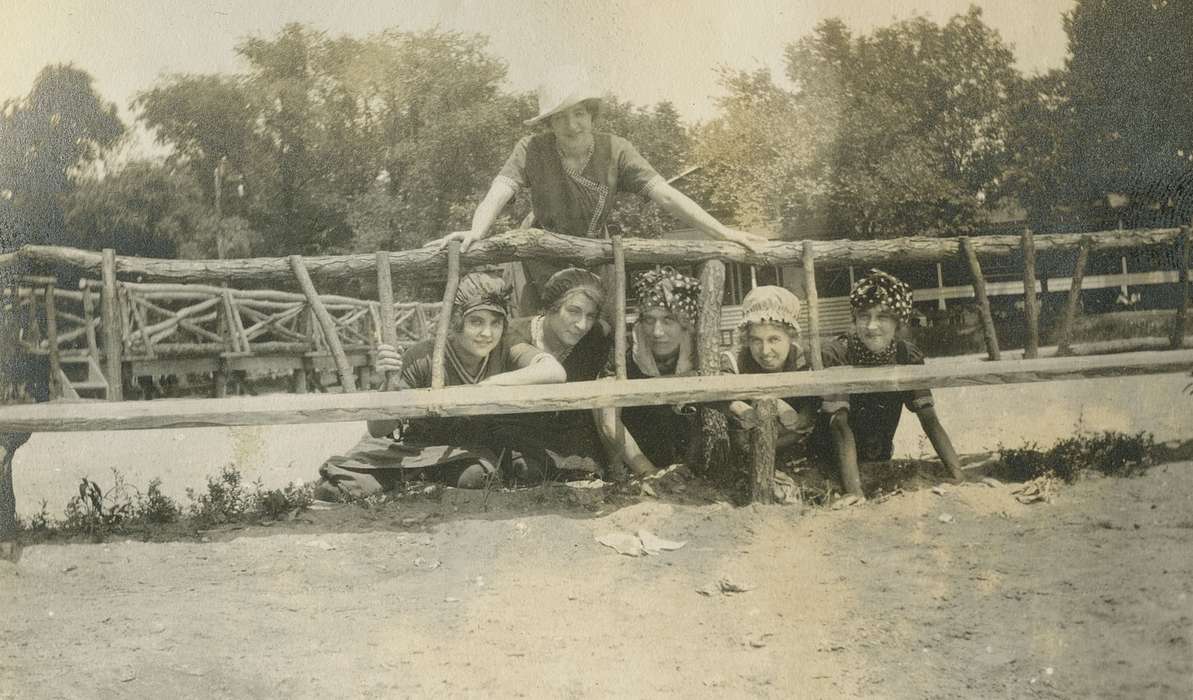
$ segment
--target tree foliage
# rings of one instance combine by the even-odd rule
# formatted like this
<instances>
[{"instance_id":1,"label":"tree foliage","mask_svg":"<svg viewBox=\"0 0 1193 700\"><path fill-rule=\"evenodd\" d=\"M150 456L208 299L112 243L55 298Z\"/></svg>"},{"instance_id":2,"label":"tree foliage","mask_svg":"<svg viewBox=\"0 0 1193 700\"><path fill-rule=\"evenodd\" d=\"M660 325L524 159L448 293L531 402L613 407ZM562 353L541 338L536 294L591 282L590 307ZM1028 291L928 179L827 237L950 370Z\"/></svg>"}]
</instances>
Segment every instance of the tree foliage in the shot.
<instances>
[{"instance_id":1,"label":"tree foliage","mask_svg":"<svg viewBox=\"0 0 1193 700\"><path fill-rule=\"evenodd\" d=\"M1068 84L1073 116L1069 124L1073 175L1078 179L1076 196L1085 201L1113 192L1128 195L1130 203L1125 215L1127 225L1145 224L1166 216L1172 223L1187 223L1193 214L1193 59L1193 4L1168 0L1080 0L1064 20L1069 39Z\"/></svg>"},{"instance_id":2,"label":"tree foliage","mask_svg":"<svg viewBox=\"0 0 1193 700\"><path fill-rule=\"evenodd\" d=\"M5 101L0 109L0 243L4 249L25 243L62 243L65 235L63 208L64 199L71 190L76 170L100 157L105 150L116 144L124 133L124 127L111 103L105 103L93 88L91 75L70 65L51 65L39 73L29 94L23 99Z\"/></svg>"},{"instance_id":3,"label":"tree foliage","mask_svg":"<svg viewBox=\"0 0 1193 700\"><path fill-rule=\"evenodd\" d=\"M145 162L134 162L115 173L101 179L84 180L68 198L66 206L66 224L74 239L73 245L93 249L109 247L155 257L215 258L217 253L217 236L222 236L230 256L247 256L252 249L253 235L244 219L236 216L218 217L201 190L188 171Z\"/></svg>"},{"instance_id":4,"label":"tree foliage","mask_svg":"<svg viewBox=\"0 0 1193 700\"><path fill-rule=\"evenodd\" d=\"M292 23L273 38L250 38L237 47L248 68L237 76L176 76L139 96L142 117L194 172L209 193L215 167L225 158L225 186L245 189L244 200L222 199L262 233L261 253L322 252L369 246L397 248L414 246L464 223L514 139L514 125L529 114L526 100L501 92L506 66L488 54L484 37L434 31L412 33L391 30L362 39L335 38Z\"/></svg>"},{"instance_id":5,"label":"tree foliage","mask_svg":"<svg viewBox=\"0 0 1193 700\"><path fill-rule=\"evenodd\" d=\"M811 35L788 46L785 55L789 87L778 85L767 71L724 73L721 81L728 94L721 102L722 115L703 130L700 159L715 175L718 193L743 221L780 221L787 235L870 238L963 229L972 225L983 197L993 191L1006 159L1007 97L1019 82L1011 51L974 8L940 26L921 18L899 22L864 36L853 36L839 19L822 22Z\"/></svg>"}]
</instances>

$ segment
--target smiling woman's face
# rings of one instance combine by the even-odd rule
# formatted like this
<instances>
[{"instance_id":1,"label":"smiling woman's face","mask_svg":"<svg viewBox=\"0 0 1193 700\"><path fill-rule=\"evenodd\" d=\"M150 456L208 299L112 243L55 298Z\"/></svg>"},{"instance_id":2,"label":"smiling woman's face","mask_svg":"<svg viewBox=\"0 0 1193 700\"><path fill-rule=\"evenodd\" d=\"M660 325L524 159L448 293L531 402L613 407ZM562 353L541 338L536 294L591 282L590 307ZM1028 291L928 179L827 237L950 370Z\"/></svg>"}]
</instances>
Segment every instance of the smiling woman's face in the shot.
<instances>
[{"instance_id":1,"label":"smiling woman's face","mask_svg":"<svg viewBox=\"0 0 1193 700\"><path fill-rule=\"evenodd\" d=\"M545 314L545 322L556 339L568 347L575 346L586 335L596 322L599 316L599 308L593 300L583 293L575 290L567 294L557 309L549 311Z\"/></svg>"},{"instance_id":2,"label":"smiling woman's face","mask_svg":"<svg viewBox=\"0 0 1193 700\"><path fill-rule=\"evenodd\" d=\"M462 319L459 330L453 334L452 340L456 349L476 359L482 359L490 353L501 340L505 326L505 317L499 313L486 309L480 309L467 313Z\"/></svg>"},{"instance_id":3,"label":"smiling woman's face","mask_svg":"<svg viewBox=\"0 0 1193 700\"><path fill-rule=\"evenodd\" d=\"M879 353L888 349L895 338L899 325L899 317L885 305L878 304L858 309L854 313L854 327L857 334L869 351Z\"/></svg>"},{"instance_id":4,"label":"smiling woman's face","mask_svg":"<svg viewBox=\"0 0 1193 700\"><path fill-rule=\"evenodd\" d=\"M582 104L578 104L551 116L549 120L549 127L558 140L571 142L588 135L592 131L593 125L592 113Z\"/></svg>"}]
</instances>

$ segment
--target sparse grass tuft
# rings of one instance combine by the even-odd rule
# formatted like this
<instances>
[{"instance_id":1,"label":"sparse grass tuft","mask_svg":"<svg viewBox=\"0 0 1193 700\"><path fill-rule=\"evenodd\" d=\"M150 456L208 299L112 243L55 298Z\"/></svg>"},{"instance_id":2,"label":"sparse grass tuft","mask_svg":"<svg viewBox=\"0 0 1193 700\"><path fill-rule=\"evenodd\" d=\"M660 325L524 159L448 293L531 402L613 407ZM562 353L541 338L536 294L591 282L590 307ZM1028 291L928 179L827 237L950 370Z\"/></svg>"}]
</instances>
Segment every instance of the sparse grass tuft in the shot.
<instances>
[{"instance_id":1,"label":"sparse grass tuft","mask_svg":"<svg viewBox=\"0 0 1193 700\"><path fill-rule=\"evenodd\" d=\"M1073 437L1063 439L1047 450L1041 450L1037 444L1029 443L1020 448L1000 448L1001 474L1010 480L1027 481L1045 475L1052 475L1070 483L1085 472L1095 472L1110 476L1128 477L1140 474L1155 463L1154 453L1156 446L1153 436L1145 432L1130 434L1113 431L1097 433L1080 433Z\"/></svg>"}]
</instances>

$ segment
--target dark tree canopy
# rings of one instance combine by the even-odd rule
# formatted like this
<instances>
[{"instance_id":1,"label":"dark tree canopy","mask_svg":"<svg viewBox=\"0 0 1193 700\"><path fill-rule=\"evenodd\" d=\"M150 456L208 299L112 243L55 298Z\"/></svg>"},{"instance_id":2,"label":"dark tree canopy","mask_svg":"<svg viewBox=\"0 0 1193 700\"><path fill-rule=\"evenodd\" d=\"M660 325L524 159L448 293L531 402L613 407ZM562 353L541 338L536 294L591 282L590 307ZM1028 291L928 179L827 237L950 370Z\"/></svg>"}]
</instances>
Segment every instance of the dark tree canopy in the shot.
<instances>
[{"instance_id":1,"label":"dark tree canopy","mask_svg":"<svg viewBox=\"0 0 1193 700\"><path fill-rule=\"evenodd\" d=\"M1066 15L1065 26L1069 39L1068 82L1072 107L1072 173L1078 180L1078 196L1087 201L1113 193L1126 195L1130 202L1121 214L1128 226L1149 221L1187 224L1193 213L1193 78L1193 3L1168 0L1079 0L1072 12Z\"/></svg>"},{"instance_id":2,"label":"dark tree canopy","mask_svg":"<svg viewBox=\"0 0 1193 700\"><path fill-rule=\"evenodd\" d=\"M71 189L75 171L96 159L107 149L116 144L124 133L124 126L117 115L115 105L103 101L93 88L91 75L70 65L52 65L39 73L29 94L22 99L5 101L0 109L0 241L0 247L9 248L25 243L58 243L64 241L63 200Z\"/></svg>"}]
</instances>

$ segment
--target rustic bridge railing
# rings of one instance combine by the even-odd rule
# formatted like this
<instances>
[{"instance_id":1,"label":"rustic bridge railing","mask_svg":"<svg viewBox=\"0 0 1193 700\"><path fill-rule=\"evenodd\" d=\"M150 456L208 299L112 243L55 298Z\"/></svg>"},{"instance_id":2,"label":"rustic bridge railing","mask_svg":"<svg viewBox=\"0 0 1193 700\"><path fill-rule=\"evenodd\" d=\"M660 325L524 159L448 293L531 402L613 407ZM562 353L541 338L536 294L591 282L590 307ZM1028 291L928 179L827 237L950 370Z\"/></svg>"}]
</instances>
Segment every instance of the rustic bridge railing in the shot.
<instances>
[{"instance_id":1,"label":"rustic bridge railing","mask_svg":"<svg viewBox=\"0 0 1193 700\"><path fill-rule=\"evenodd\" d=\"M327 337L306 295L282 291L236 289L194 284L115 282L116 318L119 328L119 375L104 374L108 349L104 319L97 311L105 292L102 281L81 279L79 291L57 289L53 277L21 277L17 286L5 287L0 294L12 313L20 316L18 343L27 353L50 356L54 397L119 396L113 387L132 376L194 373L215 374L216 396L220 395L227 373L239 370L291 370L299 391L305 391L306 376L331 357ZM333 322L335 333L362 385L368 386L371 356L379 342L382 322L379 302L334 295L318 295ZM396 346L405 347L427 336L436 323L440 304L410 302L390 305ZM83 377L63 366L80 365L86 370Z\"/></svg>"},{"instance_id":2,"label":"rustic bridge railing","mask_svg":"<svg viewBox=\"0 0 1193 700\"><path fill-rule=\"evenodd\" d=\"M457 247L359 255L217 261L150 260L59 248L29 247L0 257L0 267L23 260L73 265L103 275L105 334L111 347L123 347L123 338L114 333L121 323L114 301L117 274L136 275L152 281L262 282L296 278L323 334L342 374L347 366L338 328L357 312L345 310L340 325L315 290L314 280L377 274L382 307L387 306L394 275L429 278L437 270L448 270L444 308L450 308L451 292L461 266L505 262L531 257L545 257L588 266L612 262L616 278L616 348L625 349L625 264L630 263L698 264L703 289L697 328L700 379L668 378L625 384L625 352L616 352L616 380L521 388L455 387L392 392L97 404L60 403L0 407L0 431L57 431L349 421L377 418L490 414L712 401L737 397L759 400L759 415L772 415L774 397L849 393L1178 372L1193 369L1193 350L1181 349L1188 304L1188 228L1095 233L947 238L910 238L881 241L815 241L772 243L756 254L727 243L706 241L584 240L533 230L514 231L482 242L461 256ZM812 291L818 269L867 264L933 262L961 255L971 269L991 362L871 369L848 369L760 376L718 376L717 339L726 260L754 264L801 264ZM1000 361L979 260L1021 254L1031 263L1031 251L1071 250L1078 254L1071 295L1079 295L1082 262L1090 250L1112 250L1144 246L1170 247L1183 292L1173 318L1172 350L1097 357L1034 359L1035 344L1029 341L1024 360ZM754 500L767 501L772 497L773 451L754 450ZM0 476L0 535L12 521L11 455L5 455L5 473ZM179 313L166 311L157 322L137 320L146 349ZM448 314L439 313L433 374L441 376ZM811 356L818 370L818 300L809 293ZM1024 270L1025 303L1036 304L1035 271L1029 263ZM287 313L293 307L264 307L257 303L255 323ZM758 429L754 443L765 444L773 437L773 420ZM1029 337L1038 337L1037 313L1028 313ZM383 307L380 318L395 317ZM1062 322L1067 329L1074 310ZM345 389L355 385L345 376Z\"/></svg>"}]
</instances>

